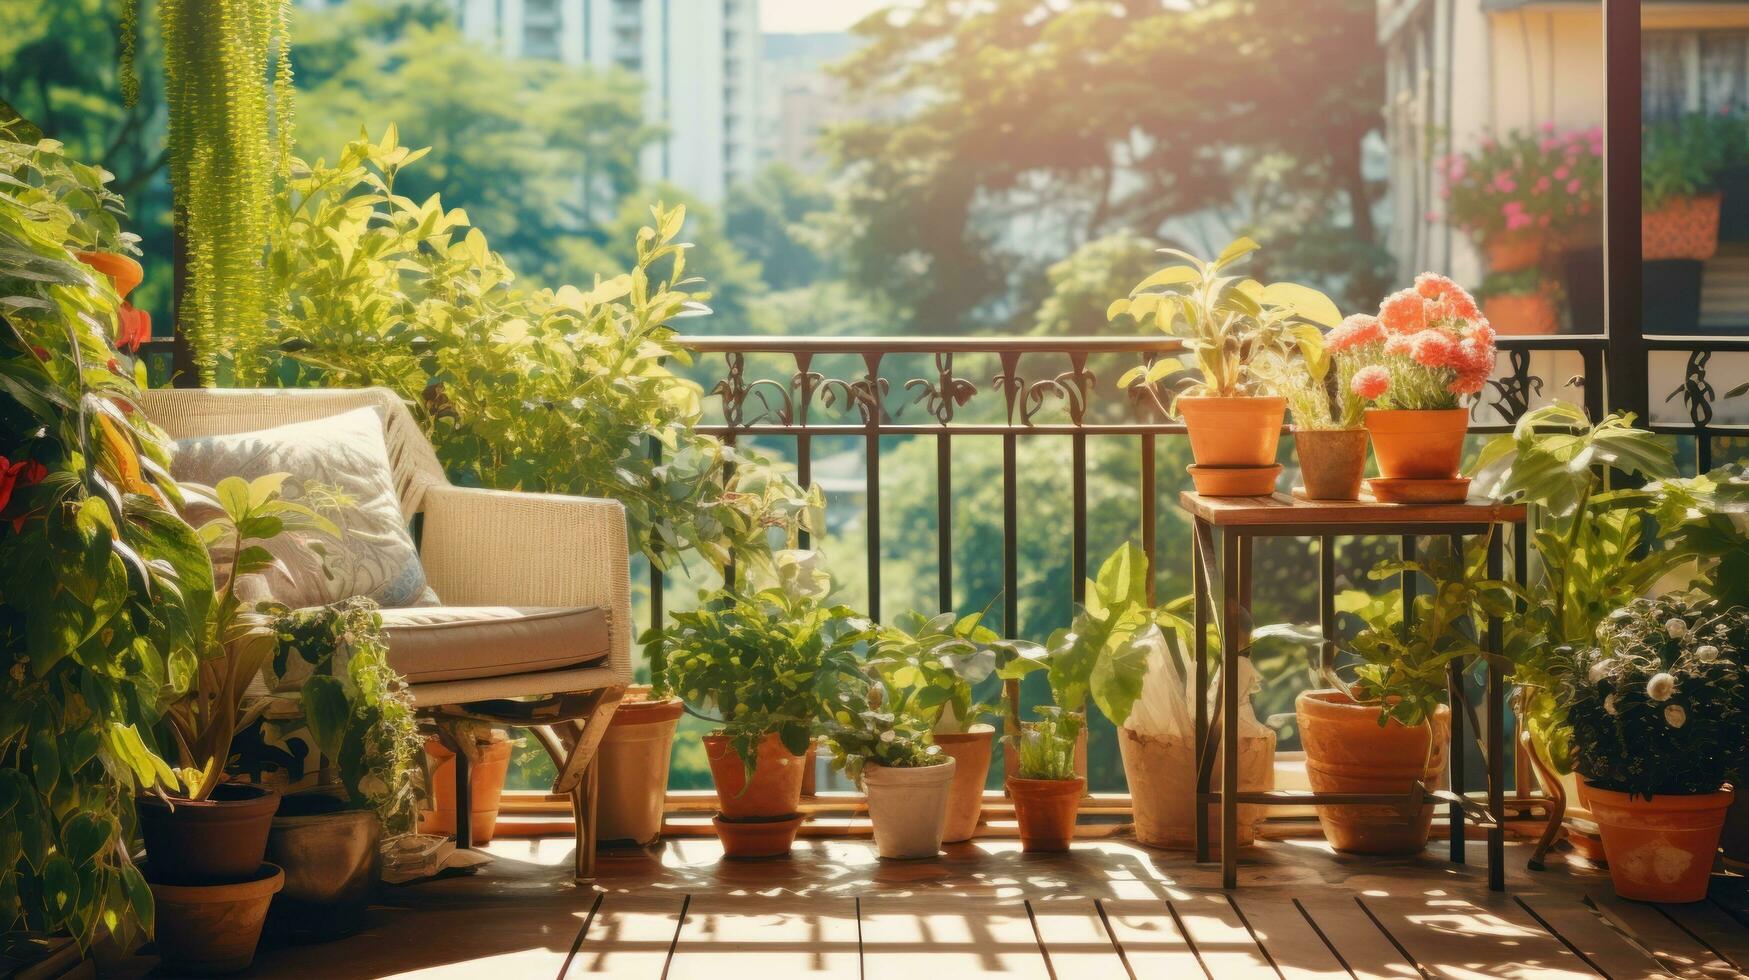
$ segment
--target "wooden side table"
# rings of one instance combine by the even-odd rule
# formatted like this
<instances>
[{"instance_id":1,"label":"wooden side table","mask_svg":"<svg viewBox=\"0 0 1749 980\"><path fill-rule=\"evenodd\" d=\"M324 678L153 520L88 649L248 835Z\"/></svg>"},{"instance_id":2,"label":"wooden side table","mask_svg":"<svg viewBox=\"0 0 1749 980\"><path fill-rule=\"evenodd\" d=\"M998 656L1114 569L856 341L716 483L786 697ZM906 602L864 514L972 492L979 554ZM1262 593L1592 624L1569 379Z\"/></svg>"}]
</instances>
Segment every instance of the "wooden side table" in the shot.
<instances>
[{"instance_id":1,"label":"wooden side table","mask_svg":"<svg viewBox=\"0 0 1749 980\"><path fill-rule=\"evenodd\" d=\"M1253 541L1259 537L1317 537L1319 544L1320 623L1327 665L1336 639L1334 546L1337 536L1399 536L1406 559L1413 559L1419 537L1447 535L1460 553L1466 536L1487 535L1487 571L1490 578L1502 578L1503 550L1500 528L1515 526L1519 543L1524 541L1525 507L1488 501L1419 505L1299 500L1281 493L1263 497L1207 497L1186 490L1179 504L1194 517L1193 551L1197 790L1195 841L1198 861L1210 860L1209 803L1220 802L1223 888L1237 887L1237 805L1398 805L1410 813L1436 799L1449 804L1450 859L1464 863L1465 822L1487 829L1489 888L1504 891L1504 676L1493 661L1487 667L1484 759L1487 771L1487 805L1483 808L1467 798L1464 757L1465 723L1476 724L1459 666L1453 663L1448 681L1452 710L1449 791L1438 791L1417 781L1406 794L1326 794L1302 792L1238 792L1238 751L1223 752L1222 792L1210 791L1217 746L1238 744L1238 687L1229 682L1250 645ZM1206 633L1215 581L1221 582L1220 634L1222 642L1220 732L1208 719ZM1503 653L1503 626L1498 617L1488 617L1484 649L1497 655ZM1416 577L1403 575L1405 616L1412 619Z\"/></svg>"}]
</instances>

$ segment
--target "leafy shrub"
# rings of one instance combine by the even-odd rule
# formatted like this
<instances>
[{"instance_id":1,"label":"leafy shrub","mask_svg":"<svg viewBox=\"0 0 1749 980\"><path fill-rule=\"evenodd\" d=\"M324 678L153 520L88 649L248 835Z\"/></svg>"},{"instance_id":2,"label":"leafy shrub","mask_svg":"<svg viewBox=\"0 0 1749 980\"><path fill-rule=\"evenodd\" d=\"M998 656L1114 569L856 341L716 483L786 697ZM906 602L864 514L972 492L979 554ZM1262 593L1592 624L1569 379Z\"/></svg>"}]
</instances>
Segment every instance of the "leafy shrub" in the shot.
<instances>
[{"instance_id":1,"label":"leafy shrub","mask_svg":"<svg viewBox=\"0 0 1749 980\"><path fill-rule=\"evenodd\" d=\"M1020 778L1033 779L1066 780L1076 778L1075 761L1075 748L1085 723L1084 714L1052 706L1037 708L1040 719L1023 724L1018 740L1018 774Z\"/></svg>"},{"instance_id":2,"label":"leafy shrub","mask_svg":"<svg viewBox=\"0 0 1749 980\"><path fill-rule=\"evenodd\" d=\"M1742 664L1749 647L1749 611L1704 598L1669 595L1654 599L1643 597L1613 612L1597 631L1597 646L1578 654L1565 695L1574 731L1578 771L1601 788L1650 797L1656 794L1713 792L1742 774L1749 743L1749 689L1745 689Z\"/></svg>"},{"instance_id":3,"label":"leafy shrub","mask_svg":"<svg viewBox=\"0 0 1749 980\"><path fill-rule=\"evenodd\" d=\"M1674 199L1704 194L1716 190L1720 170L1727 165L1742 160L1746 149L1744 125L1735 117L1695 113L1649 125L1644 131L1642 139L1642 208L1653 211Z\"/></svg>"},{"instance_id":4,"label":"leafy shrub","mask_svg":"<svg viewBox=\"0 0 1749 980\"><path fill-rule=\"evenodd\" d=\"M835 720L825 726L826 742L832 753L832 764L860 787L865 767L869 763L892 768L913 768L940 764L946 760L939 746L934 744L926 722L917 716L865 707L855 711L841 706L833 715Z\"/></svg>"}]
</instances>

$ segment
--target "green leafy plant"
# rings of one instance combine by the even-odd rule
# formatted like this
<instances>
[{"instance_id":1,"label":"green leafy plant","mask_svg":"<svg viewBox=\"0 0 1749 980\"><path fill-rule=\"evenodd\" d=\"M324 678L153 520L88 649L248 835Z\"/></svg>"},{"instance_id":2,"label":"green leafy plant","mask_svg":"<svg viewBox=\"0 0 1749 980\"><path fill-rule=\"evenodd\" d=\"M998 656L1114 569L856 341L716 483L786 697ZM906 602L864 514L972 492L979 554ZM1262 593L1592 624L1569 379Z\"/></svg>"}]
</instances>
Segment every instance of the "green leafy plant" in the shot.
<instances>
[{"instance_id":1,"label":"green leafy plant","mask_svg":"<svg viewBox=\"0 0 1749 980\"><path fill-rule=\"evenodd\" d=\"M658 645L667 653L664 668L652 675L656 696L677 695L700 717L718 724L751 775L759 742L775 732L790 752L803 755L813 737L815 726L852 698L846 687L860 684L862 675L857 646L874 635L873 624L846 606L827 602L827 585L793 573L781 584L749 595L727 589L702 594L698 609L672 614L669 627L647 631L641 642ZM806 569L806 557L784 552L778 561L781 568Z\"/></svg>"},{"instance_id":2,"label":"green leafy plant","mask_svg":"<svg viewBox=\"0 0 1749 980\"><path fill-rule=\"evenodd\" d=\"M272 190L290 143L292 94L286 21L290 0L161 0L159 11L164 49L168 119L166 154L174 200L174 220L186 239L188 282L178 308L179 328L192 344L203 381L213 383L223 362L230 370L230 379L245 386L260 381L259 365L241 354L257 347L265 328L268 292L262 265L273 218Z\"/></svg>"},{"instance_id":3,"label":"green leafy plant","mask_svg":"<svg viewBox=\"0 0 1749 980\"><path fill-rule=\"evenodd\" d=\"M1295 427L1304 430L1352 429L1362 426L1365 401L1353 388L1353 375L1360 366L1353 358L1332 358L1326 350L1322 334L1312 331L1296 331L1292 344L1293 354L1272 352L1257 359L1254 370L1272 389L1284 397Z\"/></svg>"},{"instance_id":4,"label":"green leafy plant","mask_svg":"<svg viewBox=\"0 0 1749 980\"><path fill-rule=\"evenodd\" d=\"M276 642L268 676L283 677L296 659L312 671L299 686L301 712L317 751L337 764L339 779L353 806L373 808L390 834L413 830L422 744L411 696L399 674L389 665L387 640L378 606L368 598L356 597L330 606L295 610L277 606L268 615Z\"/></svg>"},{"instance_id":5,"label":"green leafy plant","mask_svg":"<svg viewBox=\"0 0 1749 980\"><path fill-rule=\"evenodd\" d=\"M1644 488L1652 495L1660 538L1669 543L1671 561L1690 556L1698 561L1699 587L1726 605L1749 607L1749 466L1740 463L1726 466L1695 478L1663 478Z\"/></svg>"},{"instance_id":6,"label":"green leafy plant","mask_svg":"<svg viewBox=\"0 0 1749 980\"><path fill-rule=\"evenodd\" d=\"M880 629L867 666L878 674L888 694L887 702L893 711L922 717L931 731L963 732L994 708L992 703L976 700L975 689L994 673L999 663L1033 646L1023 641L1008 641L982 623L988 610L958 618L949 612L930 617L912 611L900 616L896 624Z\"/></svg>"},{"instance_id":7,"label":"green leafy plant","mask_svg":"<svg viewBox=\"0 0 1749 980\"><path fill-rule=\"evenodd\" d=\"M1144 325L1151 320L1163 333L1180 338L1191 353L1189 366L1168 358L1128 372L1117 383L1128 389L1142 382L1150 392L1161 382L1168 382L1177 395L1228 397L1274 393L1250 367L1264 355L1287 356L1296 333L1337 326L1342 318L1334 303L1320 291L1283 281L1266 285L1245 276L1228 273L1260 247L1249 238L1239 238L1209 262L1174 248L1159 251L1180 260L1139 282L1128 297L1115 300L1107 310L1108 321L1126 313ZM1200 373L1200 381L1184 378L1169 382L1169 377L1186 366Z\"/></svg>"},{"instance_id":8,"label":"green leafy plant","mask_svg":"<svg viewBox=\"0 0 1749 980\"><path fill-rule=\"evenodd\" d=\"M1075 749L1085 722L1084 714L1052 706L1037 708L1039 719L1024 724L1017 740L1018 776L1027 779L1067 780L1076 778Z\"/></svg>"},{"instance_id":9,"label":"green leafy plant","mask_svg":"<svg viewBox=\"0 0 1749 980\"><path fill-rule=\"evenodd\" d=\"M1741 159L1745 151L1743 123L1735 117L1695 113L1646 126L1642 138L1642 209L1655 210L1677 199L1696 196L1716 190L1719 171L1727 164Z\"/></svg>"},{"instance_id":10,"label":"green leafy plant","mask_svg":"<svg viewBox=\"0 0 1749 980\"><path fill-rule=\"evenodd\" d=\"M1540 269L1534 267L1510 272L1490 272L1484 278L1476 293L1482 297L1546 295L1553 299L1560 295L1560 288L1557 282L1546 277Z\"/></svg>"},{"instance_id":11,"label":"green leafy plant","mask_svg":"<svg viewBox=\"0 0 1749 980\"><path fill-rule=\"evenodd\" d=\"M69 160L54 140L22 140L0 127L0 739L0 926L8 955L31 958L30 936L60 933L87 945L104 929L124 944L153 927L152 895L131 859L136 794L174 779L154 738L166 695L188 683L213 590L211 564L194 530L178 516L165 439L137 410L138 389L112 339L119 329L117 300L107 281L75 258L78 250L130 251L133 238L119 230L123 207L102 169Z\"/></svg>"},{"instance_id":12,"label":"green leafy plant","mask_svg":"<svg viewBox=\"0 0 1749 980\"><path fill-rule=\"evenodd\" d=\"M282 499L280 491L287 474L272 474L249 481L230 476L211 489L184 483L184 493L214 513L198 527L199 538L207 545L219 583L202 629L199 656L190 683L165 713L181 761L177 771L179 794L190 800L205 800L227 775L233 735L252 724L268 706L264 699L245 704L246 691L273 655L279 641L267 614L238 597L239 579L269 568L276 560L262 544L287 531L316 531L338 538L336 525L306 506Z\"/></svg>"},{"instance_id":13,"label":"green leafy plant","mask_svg":"<svg viewBox=\"0 0 1749 980\"><path fill-rule=\"evenodd\" d=\"M862 706L855 711L842 704L833 714L833 720L825 725L825 741L832 754L832 765L860 787L865 766L870 763L885 767L912 768L942 764L947 758L933 741L932 733L924 719L918 716Z\"/></svg>"},{"instance_id":14,"label":"green leafy plant","mask_svg":"<svg viewBox=\"0 0 1749 980\"><path fill-rule=\"evenodd\" d=\"M1742 662L1749 649L1749 611L1707 598L1672 594L1656 598L1640 598L1615 611L1598 628L1596 645L1577 655L1562 694L1573 726L1577 770L1600 788L1637 795L1712 793L1739 779L1749 755L1749 687L1745 687Z\"/></svg>"},{"instance_id":15,"label":"green leafy plant","mask_svg":"<svg viewBox=\"0 0 1749 980\"><path fill-rule=\"evenodd\" d=\"M392 125L379 142L363 137L346 145L335 164L297 162L279 206L280 234L268 265L284 301L272 349L253 352L284 383L297 386L384 385L402 395L428 435L452 479L461 484L613 498L626 505L634 544L660 568L695 553L716 566L733 558L752 571L771 569L769 534L809 528L824 500L816 491L805 493L759 455L698 434L702 392L667 366L690 364L691 354L676 342L672 322L709 312L699 281L686 275L685 209L657 206L637 238L635 265L583 288L525 289L461 209L445 209L437 195L417 203L396 192L397 177L426 153L401 146Z\"/></svg>"}]
</instances>

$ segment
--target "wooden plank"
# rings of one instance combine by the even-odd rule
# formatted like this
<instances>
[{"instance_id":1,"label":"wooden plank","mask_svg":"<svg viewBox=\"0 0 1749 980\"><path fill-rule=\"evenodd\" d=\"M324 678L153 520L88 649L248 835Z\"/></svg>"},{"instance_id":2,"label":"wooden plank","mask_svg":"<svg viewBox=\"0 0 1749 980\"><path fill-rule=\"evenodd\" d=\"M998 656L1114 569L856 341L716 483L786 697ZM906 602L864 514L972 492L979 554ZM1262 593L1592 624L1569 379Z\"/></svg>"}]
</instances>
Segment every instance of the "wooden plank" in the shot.
<instances>
[{"instance_id":1,"label":"wooden plank","mask_svg":"<svg viewBox=\"0 0 1749 980\"><path fill-rule=\"evenodd\" d=\"M1644 951L1632 943L1574 895L1530 895L1517 898L1546 928L1588 960L1593 968L1612 980L1646 980L1670 976L1661 965Z\"/></svg>"},{"instance_id":2,"label":"wooden plank","mask_svg":"<svg viewBox=\"0 0 1749 980\"><path fill-rule=\"evenodd\" d=\"M1051 970L1056 980L1105 980L1126 975L1126 967L1100 915L1099 910L1091 899L1075 898L1029 902L1034 927L1048 957Z\"/></svg>"},{"instance_id":3,"label":"wooden plank","mask_svg":"<svg viewBox=\"0 0 1749 980\"><path fill-rule=\"evenodd\" d=\"M1653 956L1667 970L1677 976L1686 978L1739 977L1738 972L1714 952L1685 932L1653 906L1618 899L1608 888L1592 888L1585 899L1617 928Z\"/></svg>"},{"instance_id":4,"label":"wooden plank","mask_svg":"<svg viewBox=\"0 0 1749 980\"><path fill-rule=\"evenodd\" d=\"M1545 980L1589 978L1597 975L1575 954L1541 926L1520 907L1503 897L1469 899L1448 889L1434 888L1415 893L1363 897L1360 902L1404 949L1426 976L1459 980L1505 977Z\"/></svg>"},{"instance_id":5,"label":"wooden plank","mask_svg":"<svg viewBox=\"0 0 1749 980\"><path fill-rule=\"evenodd\" d=\"M1231 896L1234 904L1257 941L1269 955L1284 980L1329 980L1349 977L1349 973L1298 907L1285 897L1258 897L1242 891Z\"/></svg>"},{"instance_id":6,"label":"wooden plank","mask_svg":"<svg viewBox=\"0 0 1749 980\"><path fill-rule=\"evenodd\" d=\"M1749 929L1719 907L1708 901L1686 905L1660 905L1659 909L1685 931L1709 947L1740 972L1749 972Z\"/></svg>"},{"instance_id":7,"label":"wooden plank","mask_svg":"<svg viewBox=\"0 0 1749 980\"><path fill-rule=\"evenodd\" d=\"M1049 972L1024 904L958 900L941 897L928 901L889 899L863 899L859 901L862 944L864 980L912 980L932 976L1001 976L1048 980Z\"/></svg>"},{"instance_id":8,"label":"wooden plank","mask_svg":"<svg viewBox=\"0 0 1749 980\"><path fill-rule=\"evenodd\" d=\"M1332 892L1305 895L1296 902L1353 975L1360 980L1401 980L1423 976L1351 896Z\"/></svg>"},{"instance_id":9,"label":"wooden plank","mask_svg":"<svg viewBox=\"0 0 1749 980\"><path fill-rule=\"evenodd\" d=\"M730 978L774 978L829 973L848 976L860 972L860 958L856 901L847 897L805 900L752 897L698 896L694 898L681 925L667 975L672 980L726 980Z\"/></svg>"},{"instance_id":10,"label":"wooden plank","mask_svg":"<svg viewBox=\"0 0 1749 980\"><path fill-rule=\"evenodd\" d=\"M1266 497L1206 497L1191 491L1181 491L1180 507L1217 526L1240 526L1263 527L1274 525L1323 524L1329 525L1406 524L1481 524L1519 521L1525 519L1524 505L1484 501L1437 504L1389 504L1376 502L1368 496L1354 502L1302 500L1280 492Z\"/></svg>"},{"instance_id":11,"label":"wooden plank","mask_svg":"<svg viewBox=\"0 0 1749 980\"><path fill-rule=\"evenodd\" d=\"M1279 975L1232 904L1222 895L1201 895L1186 899L1175 899L1170 902L1199 959L1210 974L1222 980L1272 980Z\"/></svg>"},{"instance_id":12,"label":"wooden plank","mask_svg":"<svg viewBox=\"0 0 1749 980\"><path fill-rule=\"evenodd\" d=\"M1204 976L1201 965L1165 900L1100 900L1111 934L1134 976L1141 978Z\"/></svg>"},{"instance_id":13,"label":"wooden plank","mask_svg":"<svg viewBox=\"0 0 1749 980\"><path fill-rule=\"evenodd\" d=\"M618 980L633 978L662 978L683 919L688 899L683 895L632 895L610 893L604 895L561 979L592 975L611 975Z\"/></svg>"}]
</instances>

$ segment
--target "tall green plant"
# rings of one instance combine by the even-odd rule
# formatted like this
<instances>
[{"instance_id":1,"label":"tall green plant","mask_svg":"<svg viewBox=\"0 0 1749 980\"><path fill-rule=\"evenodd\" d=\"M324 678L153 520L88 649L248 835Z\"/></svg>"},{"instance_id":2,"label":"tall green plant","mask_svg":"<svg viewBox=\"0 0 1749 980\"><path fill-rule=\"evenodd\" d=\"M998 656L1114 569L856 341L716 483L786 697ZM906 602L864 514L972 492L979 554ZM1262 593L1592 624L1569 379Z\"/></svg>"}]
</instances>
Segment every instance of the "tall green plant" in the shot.
<instances>
[{"instance_id":1,"label":"tall green plant","mask_svg":"<svg viewBox=\"0 0 1749 980\"><path fill-rule=\"evenodd\" d=\"M246 386L260 380L260 363L233 354L257 348L265 333L269 292L262 266L271 228L274 182L290 144L292 93L286 18L290 0L160 0L169 117L166 146L174 203L174 221L184 240L187 277L178 312L178 326L193 346L203 382L213 383L224 365L235 382Z\"/></svg>"}]
</instances>

